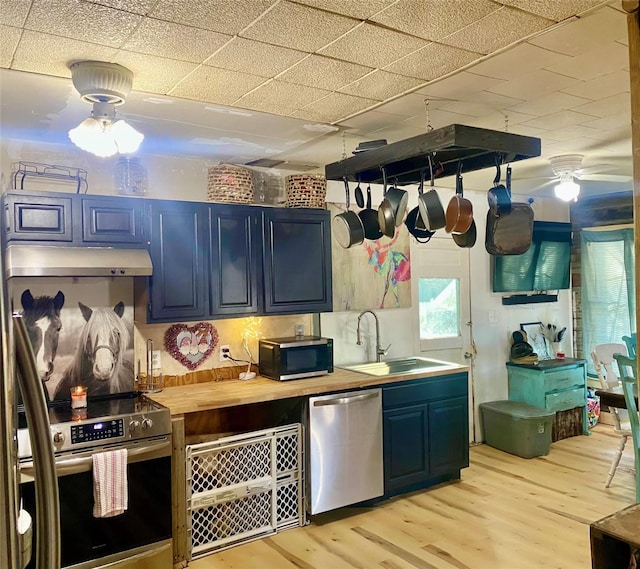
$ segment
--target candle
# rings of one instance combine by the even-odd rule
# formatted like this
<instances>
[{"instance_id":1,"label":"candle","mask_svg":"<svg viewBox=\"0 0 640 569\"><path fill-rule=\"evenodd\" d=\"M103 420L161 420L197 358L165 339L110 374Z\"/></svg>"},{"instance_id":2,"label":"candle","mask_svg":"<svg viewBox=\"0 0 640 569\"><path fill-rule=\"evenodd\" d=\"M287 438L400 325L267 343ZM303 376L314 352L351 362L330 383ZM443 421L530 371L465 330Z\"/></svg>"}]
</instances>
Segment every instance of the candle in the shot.
<instances>
[{"instance_id":1,"label":"candle","mask_svg":"<svg viewBox=\"0 0 640 569\"><path fill-rule=\"evenodd\" d=\"M75 386L70 389L71 395L71 409L83 408L87 406L87 388L84 386Z\"/></svg>"}]
</instances>

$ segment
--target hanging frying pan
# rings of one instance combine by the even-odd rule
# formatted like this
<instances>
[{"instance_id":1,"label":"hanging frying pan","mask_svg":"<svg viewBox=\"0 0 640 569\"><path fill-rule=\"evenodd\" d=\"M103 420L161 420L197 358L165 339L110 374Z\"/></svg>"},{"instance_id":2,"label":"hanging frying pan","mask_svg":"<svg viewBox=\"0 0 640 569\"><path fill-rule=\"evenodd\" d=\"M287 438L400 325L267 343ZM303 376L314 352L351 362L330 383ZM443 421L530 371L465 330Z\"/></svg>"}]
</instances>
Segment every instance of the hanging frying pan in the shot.
<instances>
[{"instance_id":1,"label":"hanging frying pan","mask_svg":"<svg viewBox=\"0 0 640 569\"><path fill-rule=\"evenodd\" d=\"M530 205L526 203L512 203L510 213L504 215L496 216L490 208L487 214L487 221L485 239L485 248L490 255L519 255L527 252L531 244L533 228L534 213Z\"/></svg>"},{"instance_id":2,"label":"hanging frying pan","mask_svg":"<svg viewBox=\"0 0 640 569\"><path fill-rule=\"evenodd\" d=\"M418 198L418 205L420 213L420 217L425 227L432 231L445 227L446 222L445 213L438 195L434 187L434 174L431 154L429 154L430 185L431 189L427 193L422 194L422 186L419 187L420 194Z\"/></svg>"},{"instance_id":3,"label":"hanging frying pan","mask_svg":"<svg viewBox=\"0 0 640 569\"><path fill-rule=\"evenodd\" d=\"M427 243L435 233L434 231L430 231L426 229L420 215L420 211L418 206L416 206L408 213L405 222L405 224L410 234L420 243ZM424 184L424 171L422 171L420 183L418 189L419 197L423 195L422 191Z\"/></svg>"},{"instance_id":4,"label":"hanging frying pan","mask_svg":"<svg viewBox=\"0 0 640 569\"><path fill-rule=\"evenodd\" d=\"M472 203L463 196L463 188L461 172L463 170L461 161L458 165L458 171L456 177L456 193L451 199L447 207L445 216L446 220L445 229L446 233L455 233L462 234L469 230L473 219L473 212Z\"/></svg>"},{"instance_id":5,"label":"hanging frying pan","mask_svg":"<svg viewBox=\"0 0 640 569\"><path fill-rule=\"evenodd\" d=\"M378 216L377 211L371 208L371 188L369 184L367 187L367 195L366 208L361 210L358 214L364 229L364 235L366 239L373 240L380 239L383 235L378 222Z\"/></svg>"},{"instance_id":6,"label":"hanging frying pan","mask_svg":"<svg viewBox=\"0 0 640 569\"><path fill-rule=\"evenodd\" d=\"M381 229L386 236L393 237L395 230L389 234L389 228L385 226L390 222L388 221L392 216L394 224L394 228L401 225L405 216L408 199L408 195L406 191L398 188L396 183L392 188L385 192L383 200L378 210L379 221ZM383 182L387 176L383 167Z\"/></svg>"},{"instance_id":7,"label":"hanging frying pan","mask_svg":"<svg viewBox=\"0 0 640 569\"><path fill-rule=\"evenodd\" d=\"M496 158L496 167L497 171L493 183L493 187L487 192L487 198L490 208L494 215L499 216L507 214L511 211L511 193L510 189L511 169L509 165L507 168L507 185L506 187L500 183L501 173L500 158Z\"/></svg>"},{"instance_id":8,"label":"hanging frying pan","mask_svg":"<svg viewBox=\"0 0 640 569\"><path fill-rule=\"evenodd\" d=\"M377 213L379 227L384 236L393 237L395 233L395 217L392 205L386 198L387 194L387 184L386 171L383 166L381 169L383 177L383 200L378 208Z\"/></svg>"},{"instance_id":9,"label":"hanging frying pan","mask_svg":"<svg viewBox=\"0 0 640 569\"><path fill-rule=\"evenodd\" d=\"M474 246L476 242L477 236L477 232L476 228L475 221L472 220L471 226L465 233L461 234L452 234L452 238L457 245L462 248L470 248Z\"/></svg>"},{"instance_id":10,"label":"hanging frying pan","mask_svg":"<svg viewBox=\"0 0 640 569\"><path fill-rule=\"evenodd\" d=\"M334 217L333 222L334 235L337 241L344 249L362 243L364 239L364 228L360 217L354 212L350 210L350 196L347 178L345 176L344 181L346 197L346 211Z\"/></svg>"}]
</instances>

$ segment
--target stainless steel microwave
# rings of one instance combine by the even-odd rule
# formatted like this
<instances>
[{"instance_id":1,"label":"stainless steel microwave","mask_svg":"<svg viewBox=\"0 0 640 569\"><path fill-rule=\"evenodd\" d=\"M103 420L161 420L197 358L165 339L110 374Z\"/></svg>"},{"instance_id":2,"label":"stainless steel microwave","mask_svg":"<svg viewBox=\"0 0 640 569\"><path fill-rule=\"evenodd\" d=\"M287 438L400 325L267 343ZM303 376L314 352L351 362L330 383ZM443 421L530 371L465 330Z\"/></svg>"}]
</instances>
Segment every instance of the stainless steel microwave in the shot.
<instances>
[{"instance_id":1,"label":"stainless steel microwave","mask_svg":"<svg viewBox=\"0 0 640 569\"><path fill-rule=\"evenodd\" d=\"M316 336L292 336L292 337L265 339L259 341L259 371L260 375L277 380L290 380L325 375L334 372L333 359L333 339Z\"/></svg>"}]
</instances>

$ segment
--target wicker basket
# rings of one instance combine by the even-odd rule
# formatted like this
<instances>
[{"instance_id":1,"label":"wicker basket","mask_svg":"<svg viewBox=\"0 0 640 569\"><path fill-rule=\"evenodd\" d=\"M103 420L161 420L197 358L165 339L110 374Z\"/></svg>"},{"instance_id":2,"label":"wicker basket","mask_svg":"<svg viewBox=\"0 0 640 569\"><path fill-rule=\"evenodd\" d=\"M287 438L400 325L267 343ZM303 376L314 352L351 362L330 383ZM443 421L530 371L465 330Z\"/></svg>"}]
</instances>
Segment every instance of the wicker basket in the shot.
<instances>
[{"instance_id":1,"label":"wicker basket","mask_svg":"<svg viewBox=\"0 0 640 569\"><path fill-rule=\"evenodd\" d=\"M254 198L252 170L239 166L230 164L221 164L208 169L208 184L207 201L218 202L245 203L253 203Z\"/></svg>"},{"instance_id":2,"label":"wicker basket","mask_svg":"<svg viewBox=\"0 0 640 569\"><path fill-rule=\"evenodd\" d=\"M286 195L286 207L301 208L325 208L326 191L327 185L325 177L320 175L299 174L287 176L285 185Z\"/></svg>"}]
</instances>

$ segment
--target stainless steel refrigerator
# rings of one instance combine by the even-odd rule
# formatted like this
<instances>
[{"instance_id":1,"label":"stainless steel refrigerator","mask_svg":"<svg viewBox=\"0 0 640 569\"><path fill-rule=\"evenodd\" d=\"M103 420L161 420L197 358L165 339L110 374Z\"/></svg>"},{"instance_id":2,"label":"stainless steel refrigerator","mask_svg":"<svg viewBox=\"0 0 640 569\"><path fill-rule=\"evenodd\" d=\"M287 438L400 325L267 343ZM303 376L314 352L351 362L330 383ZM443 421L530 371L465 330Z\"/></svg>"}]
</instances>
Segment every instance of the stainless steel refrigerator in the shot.
<instances>
[{"instance_id":1,"label":"stainless steel refrigerator","mask_svg":"<svg viewBox=\"0 0 640 569\"><path fill-rule=\"evenodd\" d=\"M0 371L0 505L4 513L0 517L0 567L8 569L22 569L29 561L28 557L33 554L36 569L59 569L61 565L60 554L59 500L48 414L44 390L38 376L35 359L22 318L11 313L3 255L0 255ZM20 513L20 487L17 445L17 418L18 388L20 392L28 425L35 470L36 512ZM30 534L23 521L30 518L35 520L36 545L32 552Z\"/></svg>"}]
</instances>

